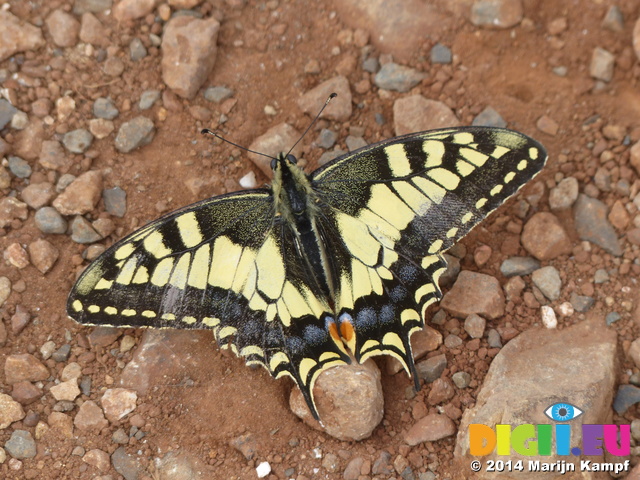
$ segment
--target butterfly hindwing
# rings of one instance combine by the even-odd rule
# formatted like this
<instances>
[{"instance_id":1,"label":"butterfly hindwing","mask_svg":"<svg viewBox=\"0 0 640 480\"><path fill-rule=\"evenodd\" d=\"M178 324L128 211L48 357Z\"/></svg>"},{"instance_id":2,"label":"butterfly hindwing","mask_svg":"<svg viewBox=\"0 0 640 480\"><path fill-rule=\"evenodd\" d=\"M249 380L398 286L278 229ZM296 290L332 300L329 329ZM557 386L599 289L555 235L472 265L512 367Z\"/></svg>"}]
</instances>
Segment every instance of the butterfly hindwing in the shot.
<instances>
[{"instance_id":1,"label":"butterfly hindwing","mask_svg":"<svg viewBox=\"0 0 640 480\"><path fill-rule=\"evenodd\" d=\"M343 259L337 293L337 316L343 336L359 362L378 354L389 354L399 359L408 371L414 370L409 340L411 333L424 327L425 308L441 297L437 279L447 266L441 255L480 221L512 195L541 169L546 159L544 147L526 136L509 130L468 127L438 130L399 137L360 149L330 163L315 172L312 181L314 189L325 204L325 218L333 222L335 234L345 253L334 257Z\"/></svg>"}]
</instances>

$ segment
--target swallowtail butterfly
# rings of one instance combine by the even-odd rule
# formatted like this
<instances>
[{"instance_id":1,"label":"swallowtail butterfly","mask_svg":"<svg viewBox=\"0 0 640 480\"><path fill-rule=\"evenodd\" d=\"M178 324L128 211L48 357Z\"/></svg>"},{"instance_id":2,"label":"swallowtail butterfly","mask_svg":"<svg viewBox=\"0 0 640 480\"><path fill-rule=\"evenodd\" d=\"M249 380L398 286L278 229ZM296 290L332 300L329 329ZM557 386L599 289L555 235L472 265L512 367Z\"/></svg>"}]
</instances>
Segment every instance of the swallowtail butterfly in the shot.
<instances>
[{"instance_id":1,"label":"swallowtail butterfly","mask_svg":"<svg viewBox=\"0 0 640 480\"><path fill-rule=\"evenodd\" d=\"M273 178L271 186L213 197L163 216L118 241L86 268L68 296L67 313L81 324L126 327L212 329L220 348L229 348L249 363L262 365L276 378L289 375L296 381L313 415L318 418L313 395L314 382L323 370L353 361L362 362L375 355L391 355L400 361L407 372L417 378L410 343L411 334L423 328L426 308L442 296L437 280L447 265L442 254L539 172L548 157L542 144L522 134L505 128L463 127L435 130L396 137L343 155L307 175L288 154L272 160Z\"/></svg>"}]
</instances>

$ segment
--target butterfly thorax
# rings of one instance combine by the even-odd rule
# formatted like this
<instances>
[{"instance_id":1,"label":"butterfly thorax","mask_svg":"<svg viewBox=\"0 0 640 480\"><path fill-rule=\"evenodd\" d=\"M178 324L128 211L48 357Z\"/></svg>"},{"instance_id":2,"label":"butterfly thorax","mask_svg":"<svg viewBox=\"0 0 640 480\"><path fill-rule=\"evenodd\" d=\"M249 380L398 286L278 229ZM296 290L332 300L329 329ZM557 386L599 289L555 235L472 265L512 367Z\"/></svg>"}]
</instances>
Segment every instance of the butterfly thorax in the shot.
<instances>
[{"instance_id":1,"label":"butterfly thorax","mask_svg":"<svg viewBox=\"0 0 640 480\"><path fill-rule=\"evenodd\" d=\"M318 211L318 199L312 187L309 177L297 164L296 158L292 155L280 154L278 158L272 161L273 177L272 187L274 202L275 216L287 233L292 235L297 250L306 261L309 277L317 279L317 293L323 294L327 300L333 298L333 284L331 272L324 247L320 239L315 216Z\"/></svg>"}]
</instances>

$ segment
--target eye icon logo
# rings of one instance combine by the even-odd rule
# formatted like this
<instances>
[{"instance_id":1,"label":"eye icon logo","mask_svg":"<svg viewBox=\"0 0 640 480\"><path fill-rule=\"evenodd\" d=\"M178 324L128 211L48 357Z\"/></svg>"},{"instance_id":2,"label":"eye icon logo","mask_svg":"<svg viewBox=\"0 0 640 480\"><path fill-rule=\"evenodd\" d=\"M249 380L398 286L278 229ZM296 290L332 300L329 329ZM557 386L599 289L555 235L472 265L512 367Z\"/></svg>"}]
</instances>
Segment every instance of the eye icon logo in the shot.
<instances>
[{"instance_id":1,"label":"eye icon logo","mask_svg":"<svg viewBox=\"0 0 640 480\"><path fill-rule=\"evenodd\" d=\"M583 411L577 407L568 403L560 402L552 405L547 408L544 412L546 416L553 420L557 422L566 422L571 421L577 418L582 415Z\"/></svg>"}]
</instances>

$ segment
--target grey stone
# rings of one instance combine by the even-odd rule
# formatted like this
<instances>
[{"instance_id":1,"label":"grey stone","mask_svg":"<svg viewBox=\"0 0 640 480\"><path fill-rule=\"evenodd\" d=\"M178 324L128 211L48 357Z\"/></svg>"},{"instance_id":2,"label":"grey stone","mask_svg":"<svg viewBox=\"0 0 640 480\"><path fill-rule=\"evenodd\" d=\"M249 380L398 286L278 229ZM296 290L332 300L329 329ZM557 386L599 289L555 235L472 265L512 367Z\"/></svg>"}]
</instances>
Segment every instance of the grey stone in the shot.
<instances>
[{"instance_id":1,"label":"grey stone","mask_svg":"<svg viewBox=\"0 0 640 480\"><path fill-rule=\"evenodd\" d=\"M139 110L146 110L152 107L155 103L161 96L161 92L158 90L147 90L142 93L139 103Z\"/></svg>"},{"instance_id":2,"label":"grey stone","mask_svg":"<svg viewBox=\"0 0 640 480\"><path fill-rule=\"evenodd\" d=\"M112 7L113 0L75 0L73 10L74 14L81 15L88 12L93 13L99 13L109 9Z\"/></svg>"},{"instance_id":3,"label":"grey stone","mask_svg":"<svg viewBox=\"0 0 640 480\"><path fill-rule=\"evenodd\" d=\"M440 354L429 358L416 364L416 368L419 378L423 380L427 383L431 383L440 377L447 365L447 360L445 354Z\"/></svg>"},{"instance_id":4,"label":"grey stone","mask_svg":"<svg viewBox=\"0 0 640 480\"><path fill-rule=\"evenodd\" d=\"M316 140L316 144L320 147L326 150L332 147L335 143L337 139L337 135L334 131L324 128L320 132Z\"/></svg>"},{"instance_id":5,"label":"grey stone","mask_svg":"<svg viewBox=\"0 0 640 480\"><path fill-rule=\"evenodd\" d=\"M23 430L14 430L11 436L4 446L5 450L14 458L21 460L35 457L36 453L36 443L30 432Z\"/></svg>"},{"instance_id":6,"label":"grey stone","mask_svg":"<svg viewBox=\"0 0 640 480\"><path fill-rule=\"evenodd\" d=\"M392 474L394 470L391 461L391 454L383 449L379 454L377 459L374 462L372 466L372 473L375 475L387 475Z\"/></svg>"},{"instance_id":7,"label":"grey stone","mask_svg":"<svg viewBox=\"0 0 640 480\"><path fill-rule=\"evenodd\" d=\"M127 444L129 441L129 437L127 433L125 432L123 428L119 428L119 429L115 431L112 435L112 441L117 444Z\"/></svg>"},{"instance_id":8,"label":"grey stone","mask_svg":"<svg viewBox=\"0 0 640 480\"><path fill-rule=\"evenodd\" d=\"M94 102L93 107L93 113L95 117L110 120L114 119L120 114L114 103L112 99L108 98L100 97Z\"/></svg>"},{"instance_id":9,"label":"grey stone","mask_svg":"<svg viewBox=\"0 0 640 480\"><path fill-rule=\"evenodd\" d=\"M609 222L607 216L608 213L606 205L602 202L596 199L580 193L575 204L574 217L576 230L580 239L589 241L599 246L612 255L618 256L622 256L622 249L619 240L613 227Z\"/></svg>"},{"instance_id":10,"label":"grey stone","mask_svg":"<svg viewBox=\"0 0 640 480\"><path fill-rule=\"evenodd\" d=\"M459 274L461 270L460 260L456 257L447 253L444 257L447 263L445 271L441 275L439 279L439 285L442 287L447 287L452 286Z\"/></svg>"},{"instance_id":11,"label":"grey stone","mask_svg":"<svg viewBox=\"0 0 640 480\"><path fill-rule=\"evenodd\" d=\"M452 375L452 380L458 389L463 389L469 386L471 379L471 377L469 373L463 371L459 371Z\"/></svg>"},{"instance_id":12,"label":"grey stone","mask_svg":"<svg viewBox=\"0 0 640 480\"><path fill-rule=\"evenodd\" d=\"M0 130L4 129L11 121L14 116L18 110L5 99L0 99Z\"/></svg>"},{"instance_id":13,"label":"grey stone","mask_svg":"<svg viewBox=\"0 0 640 480\"><path fill-rule=\"evenodd\" d=\"M206 88L203 95L205 99L216 103L220 103L232 97L235 91L223 86L214 86Z\"/></svg>"},{"instance_id":14,"label":"grey stone","mask_svg":"<svg viewBox=\"0 0 640 480\"><path fill-rule=\"evenodd\" d=\"M141 470L141 466L136 458L126 453L124 447L118 447L111 456L111 461L115 470L127 480L138 480Z\"/></svg>"},{"instance_id":15,"label":"grey stone","mask_svg":"<svg viewBox=\"0 0 640 480\"><path fill-rule=\"evenodd\" d=\"M136 37L131 41L129 45L130 57L132 61L136 62L146 57L148 53L146 48L140 39Z\"/></svg>"},{"instance_id":16,"label":"grey stone","mask_svg":"<svg viewBox=\"0 0 640 480\"><path fill-rule=\"evenodd\" d=\"M93 136L87 129L76 129L65 134L62 141L65 148L70 152L80 154L85 152L90 147L93 140Z\"/></svg>"},{"instance_id":17,"label":"grey stone","mask_svg":"<svg viewBox=\"0 0 640 480\"><path fill-rule=\"evenodd\" d=\"M318 165L320 166L324 165L329 162L340 156L341 156L347 153L347 152L341 149L336 149L332 151L327 151L322 154L318 160Z\"/></svg>"},{"instance_id":18,"label":"grey stone","mask_svg":"<svg viewBox=\"0 0 640 480\"><path fill-rule=\"evenodd\" d=\"M620 314L617 312L611 312L606 315L605 320L607 325L610 325L616 322L622 318Z\"/></svg>"},{"instance_id":19,"label":"grey stone","mask_svg":"<svg viewBox=\"0 0 640 480\"><path fill-rule=\"evenodd\" d=\"M598 284L602 284L608 282L609 280L609 276L608 272L604 269L597 269L595 273L594 274L594 283Z\"/></svg>"},{"instance_id":20,"label":"grey stone","mask_svg":"<svg viewBox=\"0 0 640 480\"><path fill-rule=\"evenodd\" d=\"M115 139L115 145L117 150L122 153L127 153L135 149L148 144L152 141L155 131L153 121L146 117L142 116L138 116L129 121L122 124Z\"/></svg>"},{"instance_id":21,"label":"grey stone","mask_svg":"<svg viewBox=\"0 0 640 480\"><path fill-rule=\"evenodd\" d=\"M489 347L494 348L501 348L502 344L501 337L499 333L496 329L490 329L488 332L487 339Z\"/></svg>"},{"instance_id":22,"label":"grey stone","mask_svg":"<svg viewBox=\"0 0 640 480\"><path fill-rule=\"evenodd\" d=\"M81 391L83 395L88 396L89 396L91 392L92 380L90 376L84 376L80 379L79 386Z\"/></svg>"},{"instance_id":23,"label":"grey stone","mask_svg":"<svg viewBox=\"0 0 640 480\"><path fill-rule=\"evenodd\" d=\"M380 65L379 60L375 57L367 57L362 63L362 69L367 72L371 73L375 73L379 71L380 67Z\"/></svg>"},{"instance_id":24,"label":"grey stone","mask_svg":"<svg viewBox=\"0 0 640 480\"><path fill-rule=\"evenodd\" d=\"M515 256L504 260L500 267L500 271L505 277L522 276L530 274L539 268L540 268L540 262L532 257L525 257Z\"/></svg>"},{"instance_id":25,"label":"grey stone","mask_svg":"<svg viewBox=\"0 0 640 480\"><path fill-rule=\"evenodd\" d=\"M70 344L64 344L57 350L53 353L51 358L55 361L58 362L66 362L68 359L70 354L71 346Z\"/></svg>"},{"instance_id":26,"label":"grey stone","mask_svg":"<svg viewBox=\"0 0 640 480\"><path fill-rule=\"evenodd\" d=\"M595 302L594 297L579 295L574 292L570 297L570 302L573 307L575 311L583 313L589 311Z\"/></svg>"},{"instance_id":27,"label":"grey stone","mask_svg":"<svg viewBox=\"0 0 640 480\"><path fill-rule=\"evenodd\" d=\"M114 187L114 188L103 190L102 196L106 211L110 214L121 218L125 215L127 208L126 200L127 196L125 191L119 187Z\"/></svg>"},{"instance_id":28,"label":"grey stone","mask_svg":"<svg viewBox=\"0 0 640 480\"><path fill-rule=\"evenodd\" d=\"M496 110L489 106L488 106L474 118L472 122L472 126L484 126L505 128L507 125L507 123Z\"/></svg>"},{"instance_id":29,"label":"grey stone","mask_svg":"<svg viewBox=\"0 0 640 480\"><path fill-rule=\"evenodd\" d=\"M360 148L367 146L367 142L361 137L355 137L351 135L349 135L345 140L345 142L349 151L354 151Z\"/></svg>"},{"instance_id":30,"label":"grey stone","mask_svg":"<svg viewBox=\"0 0 640 480\"><path fill-rule=\"evenodd\" d=\"M46 206L37 210L34 217L37 228L42 232L48 234L62 234L66 233L68 226L66 221L58 211L52 207Z\"/></svg>"},{"instance_id":31,"label":"grey stone","mask_svg":"<svg viewBox=\"0 0 640 480\"><path fill-rule=\"evenodd\" d=\"M470 20L476 26L492 28L502 28L500 29L510 28L520 23L523 17L524 12L521 0L477 0L472 4Z\"/></svg>"},{"instance_id":32,"label":"grey stone","mask_svg":"<svg viewBox=\"0 0 640 480\"><path fill-rule=\"evenodd\" d=\"M402 93L407 92L423 80L427 75L409 67L390 62L383 65L374 77L374 83L380 88L387 90L397 91Z\"/></svg>"},{"instance_id":33,"label":"grey stone","mask_svg":"<svg viewBox=\"0 0 640 480\"><path fill-rule=\"evenodd\" d=\"M620 415L622 415L632 406L640 402L640 388L633 385L621 385L618 389L613 405L614 410Z\"/></svg>"},{"instance_id":34,"label":"grey stone","mask_svg":"<svg viewBox=\"0 0 640 480\"><path fill-rule=\"evenodd\" d=\"M89 222L81 216L77 215L71 223L71 238L74 242L82 244L87 244L96 242L102 239L101 235L95 231Z\"/></svg>"},{"instance_id":35,"label":"grey stone","mask_svg":"<svg viewBox=\"0 0 640 480\"><path fill-rule=\"evenodd\" d=\"M32 169L28 162L21 158L16 156L8 156L8 163L9 169L13 175L19 178L30 178L32 171Z\"/></svg>"},{"instance_id":36,"label":"grey stone","mask_svg":"<svg viewBox=\"0 0 640 480\"><path fill-rule=\"evenodd\" d=\"M609 7L609 8L602 22L602 27L611 31L616 32L622 32L624 29L624 15L620 9L617 5L613 5Z\"/></svg>"},{"instance_id":37,"label":"grey stone","mask_svg":"<svg viewBox=\"0 0 640 480\"><path fill-rule=\"evenodd\" d=\"M552 301L557 300L560 296L560 291L562 286L562 282L558 270L552 266L546 266L534 271L532 275L532 280L534 284L542 293L545 297Z\"/></svg>"},{"instance_id":38,"label":"grey stone","mask_svg":"<svg viewBox=\"0 0 640 480\"><path fill-rule=\"evenodd\" d=\"M449 47L446 46L439 43L436 43L432 48L430 52L431 63L436 64L450 64L452 61L452 53Z\"/></svg>"}]
</instances>

